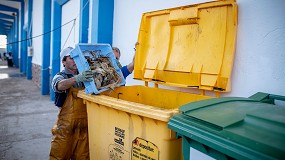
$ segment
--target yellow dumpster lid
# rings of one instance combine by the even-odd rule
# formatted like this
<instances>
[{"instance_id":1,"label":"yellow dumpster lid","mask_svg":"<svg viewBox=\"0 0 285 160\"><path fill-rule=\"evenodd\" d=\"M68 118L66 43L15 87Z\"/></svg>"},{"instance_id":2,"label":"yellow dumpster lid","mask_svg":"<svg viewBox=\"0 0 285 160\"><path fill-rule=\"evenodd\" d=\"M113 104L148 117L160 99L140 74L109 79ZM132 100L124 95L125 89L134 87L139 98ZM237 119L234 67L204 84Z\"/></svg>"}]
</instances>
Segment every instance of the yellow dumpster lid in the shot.
<instances>
[{"instance_id":1,"label":"yellow dumpster lid","mask_svg":"<svg viewBox=\"0 0 285 160\"><path fill-rule=\"evenodd\" d=\"M135 60L134 78L145 81L151 81L155 83L173 86L191 88L198 88L203 90L230 91L230 79L234 56L235 48L237 24L237 3L233 0L228 0L224 1L218 1L192 5L144 13L142 17L138 39L138 43Z\"/></svg>"}]
</instances>

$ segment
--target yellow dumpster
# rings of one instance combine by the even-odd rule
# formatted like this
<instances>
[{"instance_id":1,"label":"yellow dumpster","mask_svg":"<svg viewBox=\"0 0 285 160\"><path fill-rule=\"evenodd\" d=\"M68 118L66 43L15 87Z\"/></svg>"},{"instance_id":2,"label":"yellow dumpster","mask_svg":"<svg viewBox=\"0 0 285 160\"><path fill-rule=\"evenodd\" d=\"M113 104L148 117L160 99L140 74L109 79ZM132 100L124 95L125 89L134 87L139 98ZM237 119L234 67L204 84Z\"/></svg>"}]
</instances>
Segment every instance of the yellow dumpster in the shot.
<instances>
[{"instance_id":1,"label":"yellow dumpster","mask_svg":"<svg viewBox=\"0 0 285 160\"><path fill-rule=\"evenodd\" d=\"M177 160L182 159L181 143L181 139L176 139L176 135L174 131L170 130L167 126L168 121L174 114L179 112L177 108L182 105L188 103L218 96L220 92L225 92L230 90L230 78L234 57L237 22L237 6L234 0L228 0L185 6L174 8L151 12L143 14L138 38L139 46L138 44L135 60L134 78L145 82L145 86L124 86L103 92L98 95L87 94L83 91L79 92L78 96L82 98L87 107L89 133L90 159L95 160Z\"/></svg>"}]
</instances>

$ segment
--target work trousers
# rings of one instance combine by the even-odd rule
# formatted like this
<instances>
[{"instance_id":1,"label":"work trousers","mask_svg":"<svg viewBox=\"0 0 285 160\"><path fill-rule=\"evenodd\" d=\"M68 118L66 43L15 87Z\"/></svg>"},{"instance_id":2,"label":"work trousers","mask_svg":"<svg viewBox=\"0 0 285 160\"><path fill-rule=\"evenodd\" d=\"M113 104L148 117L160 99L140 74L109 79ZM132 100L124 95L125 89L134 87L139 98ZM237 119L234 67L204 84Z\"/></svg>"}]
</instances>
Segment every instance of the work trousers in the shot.
<instances>
[{"instance_id":1,"label":"work trousers","mask_svg":"<svg viewBox=\"0 0 285 160\"><path fill-rule=\"evenodd\" d=\"M50 160L89 160L89 152L88 133L87 114L86 109L86 105L82 102L84 101L76 96L79 90L72 87L69 92L64 104L59 113L57 121L53 127L52 132L53 136L52 138L50 156Z\"/></svg>"}]
</instances>

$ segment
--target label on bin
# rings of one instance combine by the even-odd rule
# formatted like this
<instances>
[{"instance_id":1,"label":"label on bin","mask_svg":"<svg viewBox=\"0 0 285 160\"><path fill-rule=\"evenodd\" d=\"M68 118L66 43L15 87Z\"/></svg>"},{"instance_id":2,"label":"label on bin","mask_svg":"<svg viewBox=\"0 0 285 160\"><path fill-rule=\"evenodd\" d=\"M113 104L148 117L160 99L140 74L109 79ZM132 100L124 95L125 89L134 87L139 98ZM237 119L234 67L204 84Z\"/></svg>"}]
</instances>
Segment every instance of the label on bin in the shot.
<instances>
[{"instance_id":1,"label":"label on bin","mask_svg":"<svg viewBox=\"0 0 285 160\"><path fill-rule=\"evenodd\" d=\"M138 137L136 139L132 141L132 160L158 160L159 158L159 151L156 145L151 142L147 141Z\"/></svg>"},{"instance_id":2,"label":"label on bin","mask_svg":"<svg viewBox=\"0 0 285 160\"><path fill-rule=\"evenodd\" d=\"M117 127L115 127L114 130L114 144L110 144L108 148L109 154L109 160L121 160L130 159L130 152L129 152L124 149L125 143L125 130L121 128Z\"/></svg>"},{"instance_id":3,"label":"label on bin","mask_svg":"<svg viewBox=\"0 0 285 160\"><path fill-rule=\"evenodd\" d=\"M124 150L124 148L122 146L114 144L110 144L112 145L109 145L109 160L121 160L130 159L129 155L130 156L128 151Z\"/></svg>"}]
</instances>

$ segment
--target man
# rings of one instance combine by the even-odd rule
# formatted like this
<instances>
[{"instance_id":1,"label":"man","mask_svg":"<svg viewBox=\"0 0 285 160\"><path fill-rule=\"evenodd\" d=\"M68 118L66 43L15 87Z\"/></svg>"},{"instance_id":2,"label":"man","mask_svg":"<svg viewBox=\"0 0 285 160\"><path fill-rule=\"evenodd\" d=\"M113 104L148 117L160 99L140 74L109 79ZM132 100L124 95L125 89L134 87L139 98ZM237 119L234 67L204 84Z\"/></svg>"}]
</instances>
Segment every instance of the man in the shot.
<instances>
[{"instance_id":1,"label":"man","mask_svg":"<svg viewBox=\"0 0 285 160\"><path fill-rule=\"evenodd\" d=\"M127 65L122 67L122 66L119 61L121 55L120 52L119 48L115 47L112 47L113 52L116 58L118 67L120 68L122 72L125 79L126 79L126 77L132 73L134 69L134 57L131 63Z\"/></svg>"},{"instance_id":2,"label":"man","mask_svg":"<svg viewBox=\"0 0 285 160\"><path fill-rule=\"evenodd\" d=\"M9 67L13 67L12 54L12 52L8 52L7 61L8 68Z\"/></svg>"},{"instance_id":3,"label":"man","mask_svg":"<svg viewBox=\"0 0 285 160\"><path fill-rule=\"evenodd\" d=\"M6 52L4 52L3 55L3 59L5 62L6 58Z\"/></svg>"},{"instance_id":4,"label":"man","mask_svg":"<svg viewBox=\"0 0 285 160\"><path fill-rule=\"evenodd\" d=\"M64 67L63 71L60 72L55 75L52 81L52 88L55 93L55 104L59 109L58 119L52 130L53 137L51 143L50 158L51 160L56 159L66 159L64 160L75 159L84 160L89 159L88 129L87 120L87 116L86 107L83 103L81 98L77 98L77 92L84 86L82 82L92 81L93 73L89 70L85 71L79 74L77 67L74 61L70 56L70 51L74 48L69 47L61 51L60 55L61 61Z\"/></svg>"}]
</instances>

